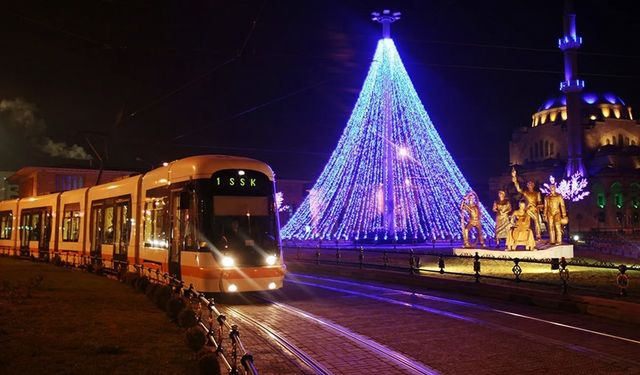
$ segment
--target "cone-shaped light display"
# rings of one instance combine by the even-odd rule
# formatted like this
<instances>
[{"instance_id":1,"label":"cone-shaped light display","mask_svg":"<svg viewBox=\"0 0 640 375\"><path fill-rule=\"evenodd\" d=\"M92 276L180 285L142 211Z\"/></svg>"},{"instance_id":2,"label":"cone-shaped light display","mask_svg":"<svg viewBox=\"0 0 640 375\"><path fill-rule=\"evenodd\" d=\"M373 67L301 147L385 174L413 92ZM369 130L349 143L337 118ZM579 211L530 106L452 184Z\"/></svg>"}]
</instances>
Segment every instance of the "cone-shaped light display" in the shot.
<instances>
[{"instance_id":1,"label":"cone-shaped light display","mask_svg":"<svg viewBox=\"0 0 640 375\"><path fill-rule=\"evenodd\" d=\"M385 38L380 40L363 87L346 127L331 157L317 181L300 207L282 230L284 239L361 240L408 240L429 241L434 239L461 238L461 224L460 207L463 197L472 190L447 150L424 108L406 71L392 39ZM485 236L493 236L494 223L484 207L480 205Z\"/></svg>"}]
</instances>

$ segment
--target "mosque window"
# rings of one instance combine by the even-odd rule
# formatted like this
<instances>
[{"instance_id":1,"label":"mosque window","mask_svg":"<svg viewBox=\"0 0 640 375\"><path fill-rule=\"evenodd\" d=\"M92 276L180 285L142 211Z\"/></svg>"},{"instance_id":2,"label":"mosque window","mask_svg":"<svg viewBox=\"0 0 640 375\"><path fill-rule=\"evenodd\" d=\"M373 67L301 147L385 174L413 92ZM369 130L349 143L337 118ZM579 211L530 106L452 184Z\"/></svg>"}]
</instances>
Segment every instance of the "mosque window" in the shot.
<instances>
[{"instance_id":1,"label":"mosque window","mask_svg":"<svg viewBox=\"0 0 640 375\"><path fill-rule=\"evenodd\" d=\"M618 144L619 146L623 146L624 139L622 134L619 134L618 137Z\"/></svg>"},{"instance_id":2,"label":"mosque window","mask_svg":"<svg viewBox=\"0 0 640 375\"><path fill-rule=\"evenodd\" d=\"M539 155L539 151L538 144L537 141L534 145L534 159L537 159Z\"/></svg>"},{"instance_id":3,"label":"mosque window","mask_svg":"<svg viewBox=\"0 0 640 375\"><path fill-rule=\"evenodd\" d=\"M549 143L550 142L546 141L544 143L544 156L547 157L550 155L549 150Z\"/></svg>"},{"instance_id":4,"label":"mosque window","mask_svg":"<svg viewBox=\"0 0 640 375\"><path fill-rule=\"evenodd\" d=\"M631 183L629 191L631 199L631 204L634 209L636 209L640 208L640 184L636 183Z\"/></svg>"},{"instance_id":5,"label":"mosque window","mask_svg":"<svg viewBox=\"0 0 640 375\"><path fill-rule=\"evenodd\" d=\"M550 153L553 157L555 154L555 149L554 151L555 145L554 141L553 143L552 141L550 144Z\"/></svg>"},{"instance_id":6,"label":"mosque window","mask_svg":"<svg viewBox=\"0 0 640 375\"><path fill-rule=\"evenodd\" d=\"M600 223L604 223L605 221L605 212L602 211L598 213L598 222Z\"/></svg>"},{"instance_id":7,"label":"mosque window","mask_svg":"<svg viewBox=\"0 0 640 375\"><path fill-rule=\"evenodd\" d=\"M566 110L562 110L561 113L561 117L563 121L566 121L567 119L567 112Z\"/></svg>"},{"instance_id":8,"label":"mosque window","mask_svg":"<svg viewBox=\"0 0 640 375\"><path fill-rule=\"evenodd\" d=\"M602 114L605 118L608 118L610 114L610 110L609 107L604 106L601 108Z\"/></svg>"},{"instance_id":9,"label":"mosque window","mask_svg":"<svg viewBox=\"0 0 640 375\"><path fill-rule=\"evenodd\" d=\"M544 156L543 151L544 153L544 144L543 140L540 140L539 143L539 153L541 158L545 157Z\"/></svg>"},{"instance_id":10,"label":"mosque window","mask_svg":"<svg viewBox=\"0 0 640 375\"><path fill-rule=\"evenodd\" d=\"M631 140L631 143L629 143L633 146L635 146L636 145L636 141L635 140Z\"/></svg>"},{"instance_id":11,"label":"mosque window","mask_svg":"<svg viewBox=\"0 0 640 375\"><path fill-rule=\"evenodd\" d=\"M604 192L599 192L597 195L597 203L598 207L603 208L605 207L606 201Z\"/></svg>"},{"instance_id":12,"label":"mosque window","mask_svg":"<svg viewBox=\"0 0 640 375\"><path fill-rule=\"evenodd\" d=\"M621 115L620 110L619 108L614 108L613 111L615 117L619 119Z\"/></svg>"},{"instance_id":13,"label":"mosque window","mask_svg":"<svg viewBox=\"0 0 640 375\"><path fill-rule=\"evenodd\" d=\"M625 137L625 143L628 147L630 145L630 141L629 137Z\"/></svg>"},{"instance_id":14,"label":"mosque window","mask_svg":"<svg viewBox=\"0 0 640 375\"><path fill-rule=\"evenodd\" d=\"M616 182L611 185L611 191L613 199L613 204L618 208L622 208L624 203L624 199L622 191L622 185L618 182Z\"/></svg>"}]
</instances>

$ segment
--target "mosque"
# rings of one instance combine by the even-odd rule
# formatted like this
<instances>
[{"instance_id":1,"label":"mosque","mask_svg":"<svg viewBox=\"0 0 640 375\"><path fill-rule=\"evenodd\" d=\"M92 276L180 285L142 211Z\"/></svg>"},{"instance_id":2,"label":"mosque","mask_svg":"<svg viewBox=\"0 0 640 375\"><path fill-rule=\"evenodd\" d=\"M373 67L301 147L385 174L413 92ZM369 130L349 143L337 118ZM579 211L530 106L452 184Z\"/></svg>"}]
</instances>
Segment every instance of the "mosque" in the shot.
<instances>
[{"instance_id":1,"label":"mosque","mask_svg":"<svg viewBox=\"0 0 640 375\"><path fill-rule=\"evenodd\" d=\"M575 14L570 3L565 2L564 34L559 40L558 46L563 51L565 80L560 83L560 95L545 100L531 118L531 126L514 130L509 146L509 156L510 168L501 175L490 179L489 187L493 192L502 189L515 199L519 198L511 179L511 169L515 168L520 179L525 181L532 180L539 186L549 182L549 177L554 176L557 182L563 178L569 180L571 176L578 173L587 179L589 195L578 201L568 202L569 220L569 231L571 235L598 232L628 233L640 230L640 125L634 118L632 109L622 98L611 92L596 92L584 90L585 82L578 78L577 63L577 52L582 42L576 31Z\"/></svg>"}]
</instances>

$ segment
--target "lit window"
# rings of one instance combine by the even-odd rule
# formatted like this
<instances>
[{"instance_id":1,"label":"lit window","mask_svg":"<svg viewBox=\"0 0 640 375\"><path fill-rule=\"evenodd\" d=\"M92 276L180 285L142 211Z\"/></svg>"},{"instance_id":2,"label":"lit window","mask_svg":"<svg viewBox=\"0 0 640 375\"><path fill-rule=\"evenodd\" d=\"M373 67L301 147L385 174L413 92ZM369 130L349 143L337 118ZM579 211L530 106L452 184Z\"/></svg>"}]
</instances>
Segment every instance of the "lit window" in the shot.
<instances>
[{"instance_id":1,"label":"lit window","mask_svg":"<svg viewBox=\"0 0 640 375\"><path fill-rule=\"evenodd\" d=\"M64 207L62 226L62 240L65 242L78 242L80 230L80 203L75 203L73 204L66 204Z\"/></svg>"},{"instance_id":2,"label":"lit window","mask_svg":"<svg viewBox=\"0 0 640 375\"><path fill-rule=\"evenodd\" d=\"M2 211L0 214L0 239L11 239L12 229L13 216L11 211Z\"/></svg>"},{"instance_id":3,"label":"lit window","mask_svg":"<svg viewBox=\"0 0 640 375\"><path fill-rule=\"evenodd\" d=\"M169 224L169 217L167 204L168 200L168 197L161 197L157 198L150 198L145 202L144 219L144 247L163 248L168 248L169 244L169 238L168 234Z\"/></svg>"}]
</instances>

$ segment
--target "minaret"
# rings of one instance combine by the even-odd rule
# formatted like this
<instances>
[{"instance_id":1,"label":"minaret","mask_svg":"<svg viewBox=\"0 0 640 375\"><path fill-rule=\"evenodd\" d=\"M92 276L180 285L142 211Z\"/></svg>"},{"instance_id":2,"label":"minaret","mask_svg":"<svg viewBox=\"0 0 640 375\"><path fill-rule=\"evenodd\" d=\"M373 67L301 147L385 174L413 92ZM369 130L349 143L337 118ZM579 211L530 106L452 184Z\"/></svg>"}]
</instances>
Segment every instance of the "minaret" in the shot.
<instances>
[{"instance_id":1,"label":"minaret","mask_svg":"<svg viewBox=\"0 0 640 375\"><path fill-rule=\"evenodd\" d=\"M565 0L564 6L563 29L564 33L563 37L558 40L559 48L563 51L565 80L560 83L560 90L565 94L566 98L567 122L566 120L567 136L567 148L568 158L566 168L566 175L570 176L579 171L584 177L586 175L584 165L582 159L583 131L581 121L581 93L584 87L584 80L578 79L577 52L582 43L582 38L577 36L575 19L576 17L571 0Z\"/></svg>"},{"instance_id":2,"label":"minaret","mask_svg":"<svg viewBox=\"0 0 640 375\"><path fill-rule=\"evenodd\" d=\"M384 225L387 236L395 236L396 232L395 219L395 208L393 172L394 160L397 156L396 148L393 142L393 115L392 117L393 105L391 95L391 84L389 75L387 75L383 84L383 117L385 146L383 187L384 197L384 207L383 211L384 219ZM390 24L400 19L401 13L397 12L392 13L388 10L383 10L382 14L375 12L372 13L372 20L381 23L383 27L383 39L390 39Z\"/></svg>"}]
</instances>

